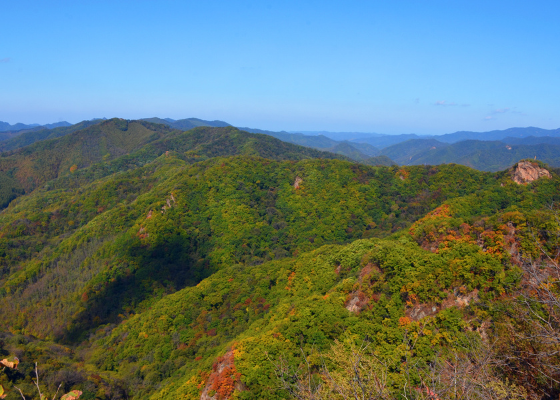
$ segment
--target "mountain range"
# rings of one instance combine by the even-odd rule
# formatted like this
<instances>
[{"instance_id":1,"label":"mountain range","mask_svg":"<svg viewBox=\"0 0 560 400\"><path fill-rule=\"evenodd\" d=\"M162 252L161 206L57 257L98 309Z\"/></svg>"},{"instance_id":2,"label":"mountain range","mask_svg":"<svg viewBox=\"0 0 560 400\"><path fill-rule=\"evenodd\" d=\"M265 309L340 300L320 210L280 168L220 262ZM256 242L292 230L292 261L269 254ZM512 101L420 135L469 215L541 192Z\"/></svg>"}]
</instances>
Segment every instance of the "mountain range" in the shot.
<instances>
[{"instance_id":1,"label":"mountain range","mask_svg":"<svg viewBox=\"0 0 560 400\"><path fill-rule=\"evenodd\" d=\"M506 168L514 164L521 159L528 158L539 159L554 167L560 167L560 138L550 137L531 137L524 138L506 138L501 141L490 141L468 140L457 142L450 144L432 139L412 139L383 149L380 153L394 160L400 165L413 165L426 164L435 165L445 163L456 163L487 171L495 171Z\"/></svg>"},{"instance_id":2,"label":"mountain range","mask_svg":"<svg viewBox=\"0 0 560 400\"><path fill-rule=\"evenodd\" d=\"M304 132L309 134L290 132L277 132L245 127L240 127L243 131L268 135L286 142L343 155L353 160L372 165L390 165L394 163L402 165L456 163L483 170L496 171L512 166L517 160L525 158L535 158L555 167L560 167L560 159L556 155L560 148L560 129L548 130L533 127L523 128L512 128L500 131L480 132L459 131L454 133L436 136L408 134L400 135L386 135L375 133L366 134L354 132ZM39 127L12 133L0 141L0 151L9 151L31 144L36 141L60 137L97 123L102 120L91 120L74 125L53 128ZM176 120L168 118L163 119L155 117L142 119L145 121L165 125L171 128L186 131L200 126L219 127L232 126L224 121L208 121L195 118ZM452 145L444 150L447 145Z\"/></svg>"},{"instance_id":3,"label":"mountain range","mask_svg":"<svg viewBox=\"0 0 560 400\"><path fill-rule=\"evenodd\" d=\"M301 132L310 135L320 135L339 140L347 140L362 143L369 143L377 147L383 148L388 146L394 144L412 139L436 139L442 142L449 143L453 143L466 140L476 140L489 141L501 140L509 137L522 138L530 136L539 137L545 136L560 137L560 128L550 130L533 127L529 127L523 128L518 127L502 130L497 130L484 132L458 131L453 133L437 135L400 134L394 135L390 135L375 133L344 132L312 131L307 131Z\"/></svg>"},{"instance_id":4,"label":"mountain range","mask_svg":"<svg viewBox=\"0 0 560 400\"><path fill-rule=\"evenodd\" d=\"M165 152L176 152L180 158L187 160L203 160L209 157L242 154L259 156L275 159L297 159L318 157L347 159L345 157L283 142L270 136L247 133L230 126L226 128L199 127L189 131L175 130L166 125L142 121L132 121L117 119L83 122L83 123L50 131L33 132L33 137L37 138L37 133L51 133L52 139L37 141L33 144L0 154L0 207L3 207L19 195L30 192L51 180L68 176L73 176L75 171L103 162L103 167L88 171L99 179L102 175L133 168L153 160ZM12 146L15 139L23 139L18 137L8 141ZM24 137L29 140L31 132Z\"/></svg>"},{"instance_id":5,"label":"mountain range","mask_svg":"<svg viewBox=\"0 0 560 400\"><path fill-rule=\"evenodd\" d=\"M1 390L10 398L36 398L35 361L41 373L40 389L51 397L58 390L79 390L84 399L291 399L328 388L329 375L350 386L357 376L347 363L360 355L359 369L386 382L382 396L393 399L412 386L409 399L427 391L444 391L446 380L475 379L478 390L516 398L558 395L557 372L541 375L547 366L560 364L548 343L534 335L543 316L556 318L555 310L526 308L538 303L535 292L554 287L540 275L534 287L525 267L530 260L546 260L558 250L558 221L555 206L560 200L560 177L557 170L533 158L513 161L512 167L495 172L482 171L524 155L523 149L534 148L553 159L554 143L533 144L534 136L519 144L491 141L440 142L433 139L416 139L379 150L349 141L324 142L330 151L289 143L267 134L247 132L219 121L184 120L166 121L112 119L23 133L5 142L9 149L0 154L0 318ZM371 165L372 159L402 154L420 165ZM455 156L471 160L476 151L481 169L446 162ZM424 165L425 155L441 161L441 165ZM530 376L518 372L532 364ZM439 380L427 381L436 370ZM295 134L293 141L311 136ZM472 371L484 371L484 380ZM308 389L301 382L315 382Z\"/></svg>"}]
</instances>

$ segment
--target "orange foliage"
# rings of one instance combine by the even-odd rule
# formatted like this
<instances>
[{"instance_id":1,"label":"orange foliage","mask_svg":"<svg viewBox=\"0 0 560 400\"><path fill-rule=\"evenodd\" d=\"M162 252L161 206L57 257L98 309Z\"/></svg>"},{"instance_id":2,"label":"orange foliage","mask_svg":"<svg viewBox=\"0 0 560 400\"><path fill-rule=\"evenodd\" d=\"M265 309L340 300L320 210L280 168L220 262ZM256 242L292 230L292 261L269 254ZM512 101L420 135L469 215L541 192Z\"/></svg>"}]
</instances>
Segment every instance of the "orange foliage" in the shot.
<instances>
[{"instance_id":1,"label":"orange foliage","mask_svg":"<svg viewBox=\"0 0 560 400\"><path fill-rule=\"evenodd\" d=\"M400 168L397 172L397 176L398 176L403 180L407 179L408 178L410 173L409 172L408 170L404 168Z\"/></svg>"},{"instance_id":2,"label":"orange foliage","mask_svg":"<svg viewBox=\"0 0 560 400\"><path fill-rule=\"evenodd\" d=\"M399 320L399 324L400 326L404 326L408 325L412 322L410 318L405 316L406 317L400 317Z\"/></svg>"},{"instance_id":3,"label":"orange foliage","mask_svg":"<svg viewBox=\"0 0 560 400\"><path fill-rule=\"evenodd\" d=\"M295 278L296 274L295 270L294 272L292 272L288 278L289 283L291 283L294 278Z\"/></svg>"},{"instance_id":4,"label":"orange foliage","mask_svg":"<svg viewBox=\"0 0 560 400\"><path fill-rule=\"evenodd\" d=\"M291 290L291 286L292 282L296 275L296 273L294 270L288 277L288 284L285 288L287 291Z\"/></svg>"},{"instance_id":5,"label":"orange foliage","mask_svg":"<svg viewBox=\"0 0 560 400\"><path fill-rule=\"evenodd\" d=\"M215 392L218 400L222 400L229 399L234 392L236 383L240 380L241 374L236 369L234 362L234 347L221 357L217 358L212 368L213 370L207 380L207 384L203 392Z\"/></svg>"},{"instance_id":6,"label":"orange foliage","mask_svg":"<svg viewBox=\"0 0 560 400\"><path fill-rule=\"evenodd\" d=\"M444 218L444 219L451 218L451 212L450 208L448 204L445 204L439 207L438 207L429 213L425 216L414 223L409 230L409 233L414 236L417 228L425 222L432 221Z\"/></svg>"}]
</instances>

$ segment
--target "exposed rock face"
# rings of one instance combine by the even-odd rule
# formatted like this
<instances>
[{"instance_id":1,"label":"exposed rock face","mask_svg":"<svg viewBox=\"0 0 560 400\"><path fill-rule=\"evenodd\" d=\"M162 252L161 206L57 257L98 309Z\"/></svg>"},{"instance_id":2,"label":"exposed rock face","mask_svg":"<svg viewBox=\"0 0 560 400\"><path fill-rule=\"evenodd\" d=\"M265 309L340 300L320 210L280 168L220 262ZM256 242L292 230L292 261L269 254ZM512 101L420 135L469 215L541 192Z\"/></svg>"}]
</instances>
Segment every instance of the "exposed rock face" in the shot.
<instances>
[{"instance_id":1,"label":"exposed rock face","mask_svg":"<svg viewBox=\"0 0 560 400\"><path fill-rule=\"evenodd\" d=\"M435 315L438 311L438 307L434 304L418 304L413 307L405 311L405 315L411 319L417 321L427 316Z\"/></svg>"},{"instance_id":2,"label":"exposed rock face","mask_svg":"<svg viewBox=\"0 0 560 400\"><path fill-rule=\"evenodd\" d=\"M450 292L448 296L440 305L433 303L428 304L424 303L416 304L413 307L409 308L405 311L405 315L413 321L417 321L425 317L435 315L440 311L452 307L463 308L474 302L479 302L478 290L476 288L474 291L467 293L461 291L456 287L451 294Z\"/></svg>"},{"instance_id":3,"label":"exposed rock face","mask_svg":"<svg viewBox=\"0 0 560 400\"><path fill-rule=\"evenodd\" d=\"M298 176L296 176L295 181L293 185L294 189L298 189L300 188L300 184L303 182L302 178L301 178Z\"/></svg>"},{"instance_id":4,"label":"exposed rock face","mask_svg":"<svg viewBox=\"0 0 560 400\"><path fill-rule=\"evenodd\" d=\"M358 313L364 309L367 304L369 300L365 294L361 291L357 291L349 295L347 300L345 304L345 308L349 311L354 313Z\"/></svg>"},{"instance_id":5,"label":"exposed rock face","mask_svg":"<svg viewBox=\"0 0 560 400\"><path fill-rule=\"evenodd\" d=\"M234 393L234 391L243 391L248 389L240 380L241 374L238 373L234 364L234 355L235 349L233 348L225 352L224 356L218 358L213 366L213 370L206 381L206 385L201 394L200 400L228 400Z\"/></svg>"},{"instance_id":6,"label":"exposed rock face","mask_svg":"<svg viewBox=\"0 0 560 400\"><path fill-rule=\"evenodd\" d=\"M549 171L543 168L539 167L536 163L534 164L529 161L520 161L514 169L512 178L515 183L520 184L526 184L531 182L544 176L544 177L551 178L551 175Z\"/></svg>"}]
</instances>

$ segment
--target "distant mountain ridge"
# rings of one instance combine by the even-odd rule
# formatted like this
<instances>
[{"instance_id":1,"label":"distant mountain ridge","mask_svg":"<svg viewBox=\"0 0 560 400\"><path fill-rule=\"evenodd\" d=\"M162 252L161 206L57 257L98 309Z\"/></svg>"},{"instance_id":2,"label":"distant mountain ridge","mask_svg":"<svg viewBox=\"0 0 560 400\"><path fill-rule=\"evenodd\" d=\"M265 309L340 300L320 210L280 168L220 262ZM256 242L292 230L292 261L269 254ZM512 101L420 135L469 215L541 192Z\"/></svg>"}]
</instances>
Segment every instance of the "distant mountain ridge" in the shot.
<instances>
[{"instance_id":1,"label":"distant mountain ridge","mask_svg":"<svg viewBox=\"0 0 560 400\"><path fill-rule=\"evenodd\" d=\"M313 135L307 135L300 133L281 131L280 132L244 127L239 127L239 129L252 133L266 134L288 142L305 146L323 149L330 148L337 145L339 142L328 137L321 135L311 136Z\"/></svg>"},{"instance_id":2,"label":"distant mountain ridge","mask_svg":"<svg viewBox=\"0 0 560 400\"><path fill-rule=\"evenodd\" d=\"M379 165L388 166L397 164L393 160L386 156L381 154L379 149L367 143L359 143L348 141L338 141L322 135L311 136L300 133L284 132L286 131L277 132L251 128L241 127L241 130L253 133L259 133L269 135L281 140L287 142L313 148L338 154L345 156L353 160L370 165Z\"/></svg>"},{"instance_id":3,"label":"distant mountain ridge","mask_svg":"<svg viewBox=\"0 0 560 400\"><path fill-rule=\"evenodd\" d=\"M408 165L413 158L418 154L428 151L429 152L433 150L448 146L449 144L433 139L410 139L410 140L392 145L383 149L380 154L385 155L402 165Z\"/></svg>"},{"instance_id":4,"label":"distant mountain ridge","mask_svg":"<svg viewBox=\"0 0 560 400\"><path fill-rule=\"evenodd\" d=\"M479 132L461 131L453 133L441 135L442 136L431 136L440 141L449 143L453 143L464 140L481 140L485 141L500 140L510 137L515 137L519 138L532 136L535 137L542 137L546 136L553 137L560 137L560 128L550 130L533 127L520 128L520 127L509 128L509 129L484 132Z\"/></svg>"},{"instance_id":5,"label":"distant mountain ridge","mask_svg":"<svg viewBox=\"0 0 560 400\"><path fill-rule=\"evenodd\" d=\"M309 136L301 134L295 134L284 132L276 132L247 128L238 128L246 132L267 135L288 143L328 152L334 149L334 153L344 156L356 161L371 165L391 165L396 164L385 156L379 157L379 149L364 143L340 142L321 136ZM77 124L50 129L40 126L29 130L25 130L14 133L8 133L7 137L2 137L0 132L0 152L13 151L39 141L58 138L100 123L108 120L104 118L98 118L87 121L83 121ZM138 120L155 124L159 124L182 131L187 131L199 127L212 127L219 128L233 126L226 122L218 120L210 121L195 118L177 119L152 117Z\"/></svg>"},{"instance_id":6,"label":"distant mountain ridge","mask_svg":"<svg viewBox=\"0 0 560 400\"><path fill-rule=\"evenodd\" d=\"M509 144L516 144L520 145L523 144L527 145L548 143L551 144L560 144L560 137L542 136L538 137L534 136L527 137L507 137L500 140L503 142Z\"/></svg>"},{"instance_id":7,"label":"distant mountain ridge","mask_svg":"<svg viewBox=\"0 0 560 400\"><path fill-rule=\"evenodd\" d=\"M560 167L560 138L553 138L546 136L544 144L533 136L525 139L515 138L507 138L502 141L497 140L493 141L466 140L449 144L432 139L413 139L382 149L381 154L389 157L401 165L434 165L454 163L467 166L484 171L496 171L504 169L513 165L521 159L530 158L542 161L553 167Z\"/></svg>"},{"instance_id":8,"label":"distant mountain ridge","mask_svg":"<svg viewBox=\"0 0 560 400\"><path fill-rule=\"evenodd\" d=\"M361 139L354 139L349 142L359 150L363 150L362 146L367 145L381 149L379 154L385 156L401 165L436 165L446 163L455 163L464 165L484 171L497 171L510 167L522 158L530 158L543 161L554 167L560 167L560 128L550 130L532 127L525 128L513 128L484 132L475 132L463 131L442 135L421 136L416 134L390 135L372 134ZM328 150L359 160L347 146L345 153L335 146ZM338 137L338 133L320 132L326 136Z\"/></svg>"},{"instance_id":9,"label":"distant mountain ridge","mask_svg":"<svg viewBox=\"0 0 560 400\"><path fill-rule=\"evenodd\" d=\"M372 145L381 149L406 141L413 139L435 139L441 142L450 143L454 143L466 140L479 140L483 141L496 140L501 140L509 137L522 138L531 136L536 137L560 137L560 128L550 130L533 127L515 127L502 130L498 130L483 132L459 131L452 133L440 135L398 134L400 135L393 135L374 133L340 132L316 131L303 131L304 134L317 135L321 135L334 140L346 140L359 143L367 143Z\"/></svg>"},{"instance_id":10,"label":"distant mountain ridge","mask_svg":"<svg viewBox=\"0 0 560 400\"><path fill-rule=\"evenodd\" d=\"M274 160L297 160L318 158L350 160L345 156L287 143L266 135L248 133L231 126L223 127L212 127L202 126L186 131L177 130L163 124L158 124L140 120L127 120L115 118L108 120L85 121L80 129L49 140L41 140L30 145L0 154L0 208L4 207L17 197L23 194L28 193L54 179L80 175L82 170L99 163L97 170L90 172L92 176L99 178L107 174L130 169L154 160L165 153L174 152L182 159L189 162L197 162L212 157L240 155L256 156Z\"/></svg>"},{"instance_id":11,"label":"distant mountain ridge","mask_svg":"<svg viewBox=\"0 0 560 400\"><path fill-rule=\"evenodd\" d=\"M29 124L17 123L13 125L10 124L6 122L0 121L0 131L15 131L25 129L29 129L34 128L40 126L39 124Z\"/></svg>"},{"instance_id":12,"label":"distant mountain ridge","mask_svg":"<svg viewBox=\"0 0 560 400\"><path fill-rule=\"evenodd\" d=\"M200 126L219 127L227 127L231 125L226 122L217 120L211 121L204 120L196 118L188 118L184 119L176 120L170 118L166 118L162 119L157 117L150 118L144 118L139 120L141 120L153 123L157 123L166 125L176 129L185 130L189 130Z\"/></svg>"},{"instance_id":13,"label":"distant mountain ridge","mask_svg":"<svg viewBox=\"0 0 560 400\"><path fill-rule=\"evenodd\" d=\"M363 143L356 143L345 141L340 142L321 135L315 136L307 135L300 133L292 133L283 131L277 132L245 127L236 127L239 129L246 132L271 136L285 142L329 152L345 156L355 161L361 162L371 165L394 165L394 161L385 156L380 157L380 151L376 148L370 145ZM195 118L191 118L179 120L175 120L168 118L155 118L145 118L141 120L156 123L160 123L178 129L185 131L192 129L197 126L224 127L233 126L225 122L217 120L213 121L208 121Z\"/></svg>"},{"instance_id":14,"label":"distant mountain ridge","mask_svg":"<svg viewBox=\"0 0 560 400\"><path fill-rule=\"evenodd\" d=\"M0 142L0 152L12 151L26 146L42 140L52 139L64 136L74 132L100 123L106 120L101 119L94 119L96 120L83 121L79 123L72 125L49 128L44 128L43 126L30 130L24 130L17 135Z\"/></svg>"},{"instance_id":15,"label":"distant mountain ridge","mask_svg":"<svg viewBox=\"0 0 560 400\"><path fill-rule=\"evenodd\" d=\"M17 123L13 125L6 122L0 121L0 132L17 131L29 129L39 128L43 127L49 129L66 126L72 125L66 121L61 121L56 123L46 124L40 125L42 124L29 124Z\"/></svg>"},{"instance_id":16,"label":"distant mountain ridge","mask_svg":"<svg viewBox=\"0 0 560 400\"><path fill-rule=\"evenodd\" d=\"M271 136L284 142L341 155L358 162L370 165L399 165L458 163L482 170L495 171L509 167L522 158L535 158L546 162L555 167L560 166L560 158L555 154L560 148L560 129L545 129L533 127L517 127L486 132L459 131L442 135L423 135L411 134L391 135L376 133L314 131L289 132L283 131L278 132L246 127L237 127L243 131ZM107 119L97 119L72 125L64 122L39 126L19 124L13 125L0 122L0 127L29 127L18 131L0 131L0 152L13 151L42 140L57 138L102 122ZM210 121L197 118L178 119L153 117L139 120L151 123L164 125L172 129L187 131L199 127L232 127L229 123L219 120Z\"/></svg>"}]
</instances>

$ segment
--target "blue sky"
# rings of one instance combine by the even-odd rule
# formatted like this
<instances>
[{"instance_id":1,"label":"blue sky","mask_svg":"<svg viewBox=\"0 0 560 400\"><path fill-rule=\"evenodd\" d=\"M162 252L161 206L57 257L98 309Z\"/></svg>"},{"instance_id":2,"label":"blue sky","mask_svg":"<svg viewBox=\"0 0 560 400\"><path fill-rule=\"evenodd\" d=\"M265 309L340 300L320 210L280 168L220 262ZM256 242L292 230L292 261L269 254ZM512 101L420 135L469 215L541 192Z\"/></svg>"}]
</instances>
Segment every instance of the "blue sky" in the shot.
<instances>
[{"instance_id":1,"label":"blue sky","mask_svg":"<svg viewBox=\"0 0 560 400\"><path fill-rule=\"evenodd\" d=\"M43 123L65 120L72 122L99 117L141 118L155 116L179 119L190 117L224 120L234 125L276 130L314 130L436 134L465 130L483 131L517 126L560 127L560 1L550 1L303 1L139 1L68 0L30 1L3 1L0 29L0 120L8 122Z\"/></svg>"}]
</instances>

